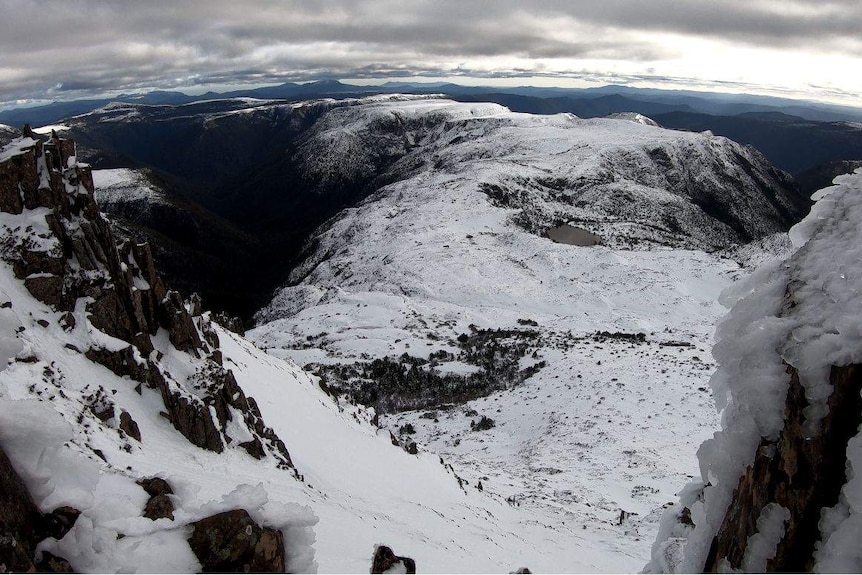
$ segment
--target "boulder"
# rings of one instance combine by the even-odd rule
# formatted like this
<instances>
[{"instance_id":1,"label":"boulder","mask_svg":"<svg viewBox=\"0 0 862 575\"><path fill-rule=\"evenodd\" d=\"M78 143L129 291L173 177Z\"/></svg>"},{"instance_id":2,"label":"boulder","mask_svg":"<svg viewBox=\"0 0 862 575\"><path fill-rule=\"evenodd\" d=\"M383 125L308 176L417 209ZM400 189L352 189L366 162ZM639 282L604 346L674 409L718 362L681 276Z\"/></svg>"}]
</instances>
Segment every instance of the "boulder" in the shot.
<instances>
[{"instance_id":1,"label":"boulder","mask_svg":"<svg viewBox=\"0 0 862 575\"><path fill-rule=\"evenodd\" d=\"M375 547L370 573L374 574L391 573L399 573L416 574L416 569L415 561L411 558L407 557L396 556L390 547L383 545L379 545Z\"/></svg>"},{"instance_id":2,"label":"boulder","mask_svg":"<svg viewBox=\"0 0 862 575\"><path fill-rule=\"evenodd\" d=\"M126 411L122 411L120 415L119 428L127 434L128 436L133 438L139 442L141 441L141 436L138 424L134 420Z\"/></svg>"},{"instance_id":3,"label":"boulder","mask_svg":"<svg viewBox=\"0 0 862 575\"><path fill-rule=\"evenodd\" d=\"M174 520L173 512L175 508L169 495L173 493L172 489L168 483L163 479L157 477L141 479L137 482L147 493L150 497L144 508L143 516L154 521L163 518Z\"/></svg>"},{"instance_id":4,"label":"boulder","mask_svg":"<svg viewBox=\"0 0 862 575\"><path fill-rule=\"evenodd\" d=\"M242 508L217 514L192 523L193 531L189 539L189 545L201 564L203 572L234 572L283 573L285 569L284 540L282 532L275 529L260 527Z\"/></svg>"}]
</instances>

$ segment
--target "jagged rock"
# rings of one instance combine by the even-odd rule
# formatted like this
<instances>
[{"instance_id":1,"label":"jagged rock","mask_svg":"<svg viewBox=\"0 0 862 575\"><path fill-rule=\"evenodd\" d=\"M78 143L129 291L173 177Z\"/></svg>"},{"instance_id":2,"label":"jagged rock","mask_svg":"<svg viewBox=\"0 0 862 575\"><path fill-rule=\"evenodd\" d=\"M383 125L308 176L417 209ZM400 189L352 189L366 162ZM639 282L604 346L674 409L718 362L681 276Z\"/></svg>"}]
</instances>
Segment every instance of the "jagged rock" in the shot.
<instances>
[{"instance_id":1,"label":"jagged rock","mask_svg":"<svg viewBox=\"0 0 862 575\"><path fill-rule=\"evenodd\" d=\"M255 438L241 445L251 456L260 458L273 453L281 467L293 467L283 442L264 424L257 406L243 394L230 371L224 369L217 334L208 321L199 317L200 329L194 318L202 313L201 299L193 296L188 310L179 293L167 290L157 274L149 245L127 240L119 245L107 221L102 217L94 197L92 175L88 166L75 164L75 142L53 135L45 142L34 136L11 143L0 166L0 210L15 213L42 206L51 210L45 217L48 233L40 232L38 238L26 231L3 239L2 255L35 298L65 312L59 324L67 331L75 327L74 310L79 299L87 297L87 320L95 328L130 345L119 350L95 348L84 352L87 358L161 393L169 422L193 444L219 453L224 450L223 432L237 412ZM153 359L153 334L164 327L174 348L203 360L195 381L176 381L160 367L160 353ZM140 441L140 429L125 411L120 415L120 430ZM112 410L93 410L105 422L116 415Z\"/></svg>"},{"instance_id":2,"label":"jagged rock","mask_svg":"<svg viewBox=\"0 0 862 575\"><path fill-rule=\"evenodd\" d=\"M239 446L246 450L249 454L257 459L261 459L266 456L262 445L259 439L255 438L256 439L246 442L240 443Z\"/></svg>"},{"instance_id":3,"label":"jagged rock","mask_svg":"<svg viewBox=\"0 0 862 575\"><path fill-rule=\"evenodd\" d=\"M36 153L34 148L11 158L0 165L0 211L15 214L22 213L24 206L22 198L22 194L32 193L39 188L39 180L38 173L31 168L36 163Z\"/></svg>"},{"instance_id":4,"label":"jagged rock","mask_svg":"<svg viewBox=\"0 0 862 575\"><path fill-rule=\"evenodd\" d=\"M254 572L283 573L285 569L283 534L279 530L261 527L242 509L220 513L192 523L193 531L189 539L189 544L202 566L202 572Z\"/></svg>"},{"instance_id":5,"label":"jagged rock","mask_svg":"<svg viewBox=\"0 0 862 575\"><path fill-rule=\"evenodd\" d=\"M203 312L202 306L202 302L200 297L198 293L193 293L189 299L189 312L191 316L200 316Z\"/></svg>"},{"instance_id":6,"label":"jagged rock","mask_svg":"<svg viewBox=\"0 0 862 575\"><path fill-rule=\"evenodd\" d=\"M139 442L141 441L141 436L138 424L134 420L126 411L122 411L120 415L119 428L127 434L128 436L133 438Z\"/></svg>"},{"instance_id":7,"label":"jagged rock","mask_svg":"<svg viewBox=\"0 0 862 575\"><path fill-rule=\"evenodd\" d=\"M243 323L240 318L231 316L225 312L217 312L212 315L212 319L223 328L236 333L241 336L245 336L245 331Z\"/></svg>"},{"instance_id":8,"label":"jagged rock","mask_svg":"<svg viewBox=\"0 0 862 575\"><path fill-rule=\"evenodd\" d=\"M36 533L37 525L40 515L25 485L18 475L4 451L0 447L0 566L4 572L14 571L23 572L30 572L34 570L32 559L37 541Z\"/></svg>"},{"instance_id":9,"label":"jagged rock","mask_svg":"<svg viewBox=\"0 0 862 575\"><path fill-rule=\"evenodd\" d=\"M169 333L170 341L177 349L196 354L201 345L200 337L191 317L185 307L179 293L175 291L169 291L161 303L159 314L160 323Z\"/></svg>"},{"instance_id":10,"label":"jagged rock","mask_svg":"<svg viewBox=\"0 0 862 575\"><path fill-rule=\"evenodd\" d=\"M186 397L176 393L170 393L165 386L162 390L162 397L168 412L169 419L176 429L181 433L192 443L200 447L219 453L225 449L220 432L212 418L206 405L196 398Z\"/></svg>"},{"instance_id":11,"label":"jagged rock","mask_svg":"<svg viewBox=\"0 0 862 575\"><path fill-rule=\"evenodd\" d=\"M375 574L379 574L391 572L400 572L403 568L405 573L412 574L416 574L416 567L415 562L412 558L396 556L390 547L383 545L378 545L375 550L372 560L372 564L370 573Z\"/></svg>"}]
</instances>

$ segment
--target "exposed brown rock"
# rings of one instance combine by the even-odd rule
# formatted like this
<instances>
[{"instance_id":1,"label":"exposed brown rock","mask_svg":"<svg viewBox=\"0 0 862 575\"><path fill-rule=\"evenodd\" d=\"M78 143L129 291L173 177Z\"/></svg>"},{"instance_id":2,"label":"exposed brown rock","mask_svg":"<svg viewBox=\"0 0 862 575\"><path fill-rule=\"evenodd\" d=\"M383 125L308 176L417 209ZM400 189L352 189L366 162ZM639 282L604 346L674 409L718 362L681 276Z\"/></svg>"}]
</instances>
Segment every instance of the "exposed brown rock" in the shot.
<instances>
[{"instance_id":1,"label":"exposed brown rock","mask_svg":"<svg viewBox=\"0 0 862 575\"><path fill-rule=\"evenodd\" d=\"M224 449L223 433L235 410L256 438L241 445L253 457L275 456L282 467L292 467L285 445L263 421L257 406L243 394L230 371L223 369L217 334L207 319L192 317L202 313L201 299L193 297L188 308L178 292L167 290L157 272L149 246L128 240L119 245L95 202L92 176L89 167L70 163L75 154L75 142L53 135L45 142L33 133L32 140L20 140L21 152L0 163L0 210L15 213L38 207L49 208L45 223L53 236L36 239L21 232L0 243L0 253L36 298L66 313L60 323L67 331L75 327L74 306L81 297L89 298L86 309L89 322L97 329L130 345L120 350L90 349L85 354L89 359L160 392L169 421L193 444L219 453ZM185 382L174 381L151 356L154 348L151 336L164 327L174 348L205 361L198 380L192 383L203 393L185 391ZM130 415L121 414L120 428L137 440L141 435Z\"/></svg>"},{"instance_id":2,"label":"exposed brown rock","mask_svg":"<svg viewBox=\"0 0 862 575\"><path fill-rule=\"evenodd\" d=\"M188 543L202 565L202 572L242 572L283 573L285 569L284 554L284 540L281 531L259 526L248 514L245 510L239 509L216 514L191 524L194 529Z\"/></svg>"},{"instance_id":3,"label":"exposed brown rock","mask_svg":"<svg viewBox=\"0 0 862 575\"><path fill-rule=\"evenodd\" d=\"M174 512L175 508L169 496L164 494L151 497L145 505L144 509L143 516L154 521L163 518L174 520Z\"/></svg>"},{"instance_id":4,"label":"exposed brown rock","mask_svg":"<svg viewBox=\"0 0 862 575\"><path fill-rule=\"evenodd\" d=\"M151 478L146 478L136 481L150 496L154 496L166 494L173 494L172 489L167 481L158 477Z\"/></svg>"},{"instance_id":5,"label":"exposed brown rock","mask_svg":"<svg viewBox=\"0 0 862 575\"><path fill-rule=\"evenodd\" d=\"M34 192L39 186L39 179L38 174L33 168L36 161L35 147L23 154L14 156L8 160L0 164L0 211L15 214L22 213L24 206L22 195L29 191Z\"/></svg>"},{"instance_id":6,"label":"exposed brown rock","mask_svg":"<svg viewBox=\"0 0 862 575\"><path fill-rule=\"evenodd\" d=\"M173 513L175 508L169 495L173 493L172 489L168 483L163 479L157 477L141 479L137 482L147 493L150 497L144 508L143 516L152 520L156 520L162 518L175 519Z\"/></svg>"},{"instance_id":7,"label":"exposed brown rock","mask_svg":"<svg viewBox=\"0 0 862 575\"><path fill-rule=\"evenodd\" d=\"M41 274L27 277L24 281L25 286L33 297L46 304L57 307L61 304L63 293L63 278L52 274Z\"/></svg>"},{"instance_id":8,"label":"exposed brown rock","mask_svg":"<svg viewBox=\"0 0 862 575\"><path fill-rule=\"evenodd\" d=\"M243 323L241 319L230 315L224 312L217 312L212 315L214 321L222 327L228 330L243 336L245 335L245 331Z\"/></svg>"},{"instance_id":9,"label":"exposed brown rock","mask_svg":"<svg viewBox=\"0 0 862 575\"><path fill-rule=\"evenodd\" d=\"M159 311L159 323L168 330L171 342L177 349L196 354L201 345L200 337L190 315L186 310L180 294L175 291L169 291L161 303Z\"/></svg>"},{"instance_id":10,"label":"exposed brown rock","mask_svg":"<svg viewBox=\"0 0 862 575\"><path fill-rule=\"evenodd\" d=\"M120 415L119 424L119 428L129 436L140 442L141 440L141 436L138 424L134 420L126 411L122 411Z\"/></svg>"},{"instance_id":11,"label":"exposed brown rock","mask_svg":"<svg viewBox=\"0 0 862 575\"><path fill-rule=\"evenodd\" d=\"M384 545L380 545L375 548L370 573L375 574L380 574L385 573L398 566L403 566L407 574L416 574L416 568L415 562L412 558L396 556L390 547Z\"/></svg>"}]
</instances>

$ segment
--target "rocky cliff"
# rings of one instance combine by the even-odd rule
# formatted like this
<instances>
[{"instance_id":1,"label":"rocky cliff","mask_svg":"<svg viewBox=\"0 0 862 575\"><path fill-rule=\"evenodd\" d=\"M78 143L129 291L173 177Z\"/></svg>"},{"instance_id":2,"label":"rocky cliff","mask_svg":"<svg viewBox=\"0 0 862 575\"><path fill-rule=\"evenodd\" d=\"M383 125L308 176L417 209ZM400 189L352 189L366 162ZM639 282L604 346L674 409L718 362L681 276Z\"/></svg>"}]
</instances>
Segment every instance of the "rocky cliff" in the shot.
<instances>
[{"instance_id":1,"label":"rocky cliff","mask_svg":"<svg viewBox=\"0 0 862 575\"><path fill-rule=\"evenodd\" d=\"M0 532L0 567L11 570L48 569L118 569L116 562L96 568L84 561L80 530L77 543L65 537L79 518L92 527L93 514L64 504L49 512L56 503L76 500L57 486L81 471L73 464L42 475L27 463L27 449L16 448L16 434L31 425L34 432L61 413L68 422L54 429L70 429L67 446L91 461L83 467L103 465L114 473L127 473L112 452L116 448L133 456L151 443L155 447L165 442L164 432L156 433L145 422L137 398L153 407L190 445L219 454L234 449L250 459L272 459L273 465L298 478L284 443L265 423L255 400L246 396L224 359L215 328L195 298L185 303L177 292L167 289L155 269L148 245L118 240L96 206L90 167L77 162L75 142L53 135L44 140L28 129L0 152L0 256L14 278L3 276L2 346L4 362L0 396L4 409L0 447L11 446L10 454L0 450ZM203 569L281 571L286 567L283 532L260 526L241 508L197 520L189 545ZM144 491L142 517L149 521L173 521L176 500L169 482L151 477L137 482ZM36 545L47 538L63 549L71 564ZM58 457L58 446L39 451L39 440L24 442L37 451L39 460ZM14 411L29 410L27 399L41 403L32 422L16 417ZM221 532L225 542L215 547L206 543ZM106 368L117 377L107 377L99 366ZM61 345L64 355L57 355L52 348Z\"/></svg>"},{"instance_id":2,"label":"rocky cliff","mask_svg":"<svg viewBox=\"0 0 862 575\"><path fill-rule=\"evenodd\" d=\"M838 178L835 185L814 195L819 200L808 217L790 232L797 251L785 261L764 266L731 296L739 298L726 320L720 325L715 355L721 365L711 381L718 401L724 407L723 430L700 448L701 480L685 489L680 502L667 510L648 570L674 572L742 570L748 572L779 571L862 571L862 485L859 471L862 466L862 340L860 336L862 271L859 249L862 217L862 170Z\"/></svg>"},{"instance_id":3,"label":"rocky cliff","mask_svg":"<svg viewBox=\"0 0 862 575\"><path fill-rule=\"evenodd\" d=\"M202 318L199 300L186 304L178 293L167 289L155 269L149 246L128 241L118 244L107 221L101 215L95 201L90 167L76 162L75 142L57 137L56 132L45 143L26 131L23 139L11 143L0 163L0 211L10 214L38 213L27 227L6 225L2 239L2 256L33 297L62 313L63 328L71 332L82 315L89 327L109 337L110 343L95 343L83 352L89 359L160 392L170 421L192 444L220 453L232 439L224 432L236 413L254 437L239 445L257 459L271 454L288 467L292 464L283 443L264 424L256 406L237 385L232 372L223 368L218 339L208 321ZM152 339L162 328L175 349L199 360L192 387L166 373Z\"/></svg>"}]
</instances>

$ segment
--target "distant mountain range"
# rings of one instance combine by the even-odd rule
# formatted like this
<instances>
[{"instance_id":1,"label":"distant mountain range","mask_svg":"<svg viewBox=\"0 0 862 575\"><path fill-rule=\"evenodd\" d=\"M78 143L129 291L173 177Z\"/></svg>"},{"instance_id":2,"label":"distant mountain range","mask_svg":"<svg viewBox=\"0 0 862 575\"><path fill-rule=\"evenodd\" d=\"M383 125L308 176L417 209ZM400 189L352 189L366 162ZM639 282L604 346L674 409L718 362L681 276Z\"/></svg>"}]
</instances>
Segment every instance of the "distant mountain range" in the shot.
<instances>
[{"instance_id":1,"label":"distant mountain range","mask_svg":"<svg viewBox=\"0 0 862 575\"><path fill-rule=\"evenodd\" d=\"M753 145L778 167L793 174L816 168L823 163L862 159L862 109L819 103L769 97L683 91L672 91L614 86L582 89L519 87L506 89L462 86L448 83L389 82L372 86L355 86L332 79L304 84L286 83L281 85L219 93L210 92L194 96L172 91L153 91L149 93L55 103L42 106L0 111L0 123L18 127L26 123L36 126L52 124L67 118L92 111L113 102L153 105L179 105L203 101L238 97L298 101L325 98L341 99L393 93L440 94L457 101L498 103L518 112L538 114L572 113L583 118L602 117L621 112L635 112L649 116L665 127L694 131L708 130L741 143Z\"/></svg>"}]
</instances>

